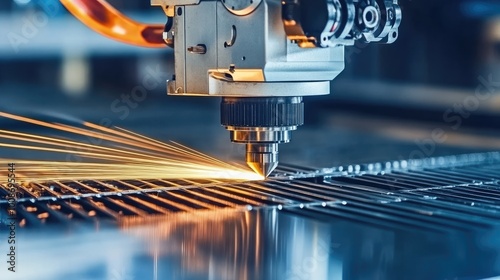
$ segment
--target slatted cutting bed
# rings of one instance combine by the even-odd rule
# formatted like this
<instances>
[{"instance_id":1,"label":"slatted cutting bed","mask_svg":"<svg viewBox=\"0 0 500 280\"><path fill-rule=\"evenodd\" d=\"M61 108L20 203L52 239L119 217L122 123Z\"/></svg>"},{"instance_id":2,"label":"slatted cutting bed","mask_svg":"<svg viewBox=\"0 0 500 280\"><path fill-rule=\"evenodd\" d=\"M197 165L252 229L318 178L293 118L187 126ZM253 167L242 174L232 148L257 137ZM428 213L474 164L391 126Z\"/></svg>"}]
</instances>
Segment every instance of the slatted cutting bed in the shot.
<instances>
[{"instance_id":1,"label":"slatted cutting bed","mask_svg":"<svg viewBox=\"0 0 500 280\"><path fill-rule=\"evenodd\" d=\"M22 227L36 227L54 224L69 224L79 222L119 221L123 217L138 217L204 210L231 209L238 211L256 211L260 209L273 208L286 212L321 219L348 219L366 223L389 224L406 224L417 227L443 230L452 229L489 228L500 226L500 153L493 152L407 161L399 161L318 169L282 164L269 180L256 182L235 182L219 180L153 180L99 181L94 180L61 182L51 181L18 186L17 219ZM5 222L8 206L6 185L0 188L0 207L2 218Z\"/></svg>"}]
</instances>

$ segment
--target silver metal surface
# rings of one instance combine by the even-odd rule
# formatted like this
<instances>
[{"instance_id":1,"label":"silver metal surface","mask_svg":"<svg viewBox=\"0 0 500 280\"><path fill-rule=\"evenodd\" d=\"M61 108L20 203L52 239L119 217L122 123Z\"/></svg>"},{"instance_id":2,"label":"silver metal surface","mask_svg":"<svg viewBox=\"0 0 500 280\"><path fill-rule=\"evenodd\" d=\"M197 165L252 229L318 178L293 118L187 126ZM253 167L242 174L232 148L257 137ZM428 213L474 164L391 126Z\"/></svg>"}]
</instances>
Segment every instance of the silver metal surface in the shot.
<instances>
[{"instance_id":1,"label":"silver metal surface","mask_svg":"<svg viewBox=\"0 0 500 280\"><path fill-rule=\"evenodd\" d=\"M251 128L225 127L230 131L231 141L237 143L246 143L246 162L254 171L262 176L266 177L270 175L278 165L279 161L278 156L278 144L286 143L290 142L292 131L297 129L297 127L284 127L272 128L259 127Z\"/></svg>"},{"instance_id":2,"label":"silver metal surface","mask_svg":"<svg viewBox=\"0 0 500 280\"><path fill-rule=\"evenodd\" d=\"M289 127L230 127L226 127L230 132L231 141L237 143L260 142L285 143L290 142L291 138L291 132L297 129L296 125Z\"/></svg>"},{"instance_id":3,"label":"silver metal surface","mask_svg":"<svg viewBox=\"0 0 500 280\"><path fill-rule=\"evenodd\" d=\"M341 5L338 1L315 1L311 2L270 0L248 1L192 1L164 0L152 2L165 8L176 6L174 20L176 76L174 80L170 81L169 94L207 95L243 95L248 96L285 95L276 91L277 87L270 85L267 90L260 84L249 85L257 89L239 93L240 88L221 91L221 86L213 81L209 83L209 75L212 79L229 81L223 77L228 74L231 83L240 82L281 83L282 93L286 82L298 87L289 91L298 96L324 94L330 93L326 87L319 90L309 84L304 91L304 85L295 82L327 82L333 80L344 68L344 46L353 45L355 40L364 40L368 42L394 42L402 15L396 0L390 1L376 0L372 6L367 1L349 2ZM296 44L299 40L289 29L291 25L299 22L308 25L315 24L315 13L329 13L332 17L326 24L322 37L314 39L321 42L320 47L303 48ZM207 48L204 55L191 52L186 48L203 44ZM365 29L355 24L357 19L361 20L360 24L364 25ZM311 11L310 15L302 14L306 8ZM282 18L289 14L290 18ZM369 16L371 21L366 22Z\"/></svg>"},{"instance_id":4,"label":"silver metal surface","mask_svg":"<svg viewBox=\"0 0 500 280\"><path fill-rule=\"evenodd\" d=\"M230 132L231 141L237 143L246 143L246 162L255 172L262 176L267 178L276 168L279 163L278 152L278 144L287 143L291 140L291 131L296 130L298 127L292 127L264 128L266 127L250 128L226 127Z\"/></svg>"},{"instance_id":5,"label":"silver metal surface","mask_svg":"<svg viewBox=\"0 0 500 280\"><path fill-rule=\"evenodd\" d=\"M249 166L257 173L262 176L266 178L275 170L278 165L279 161L278 154L278 143L248 143L246 146L246 161Z\"/></svg>"},{"instance_id":6,"label":"silver metal surface","mask_svg":"<svg viewBox=\"0 0 500 280\"><path fill-rule=\"evenodd\" d=\"M22 245L22 259L15 279L47 279L54 280L79 279L137 279L216 280L257 279L267 280L284 279L320 280L327 279L406 279L410 280L433 279L498 279L492 277L500 274L498 264L498 229L470 228L470 233L451 228L444 232L416 228L390 227L383 223L379 225L369 221L361 222L313 213L309 215L307 208L297 209L295 216L286 210L275 207L256 211L221 210L188 212L147 218L139 217L124 218L113 227L103 224L71 227L57 226L20 230L17 241ZM28 264L30 269L21 269ZM431 222L432 217L425 221Z\"/></svg>"},{"instance_id":7,"label":"silver metal surface","mask_svg":"<svg viewBox=\"0 0 500 280\"><path fill-rule=\"evenodd\" d=\"M255 10L262 1L263 0L226 0L222 1L226 8L232 13L236 15L242 16L247 15Z\"/></svg>"},{"instance_id":8,"label":"silver metal surface","mask_svg":"<svg viewBox=\"0 0 500 280\"><path fill-rule=\"evenodd\" d=\"M344 50L343 46L328 48L314 48L304 49L288 41L281 18L281 0L266 0L259 3L253 0L253 5L258 4L253 12L244 16L232 14L221 1L202 1L196 5L177 6L174 19L175 63L175 80L169 81L169 94L196 95L209 95L223 96L230 95L253 96L297 96L329 94L328 82L336 77L344 68ZM206 54L189 53L188 47L200 45L206 45ZM253 84L246 84L243 92L241 87L226 85L228 81L224 79L225 75L231 76L230 83L241 82L257 82ZM166 1L165 5L175 5L175 1ZM222 80L220 83L211 80ZM269 85L261 85L264 83L272 83ZM255 89L245 89L249 87L255 87Z\"/></svg>"},{"instance_id":9,"label":"silver metal surface","mask_svg":"<svg viewBox=\"0 0 500 280\"><path fill-rule=\"evenodd\" d=\"M274 82L270 83L260 82L230 82L223 80L214 78L213 76L209 76L209 81L210 89L208 93L211 96L222 96L245 97L251 96L254 97L302 96L310 96L325 95L329 94L330 88L330 81L310 82Z\"/></svg>"}]
</instances>

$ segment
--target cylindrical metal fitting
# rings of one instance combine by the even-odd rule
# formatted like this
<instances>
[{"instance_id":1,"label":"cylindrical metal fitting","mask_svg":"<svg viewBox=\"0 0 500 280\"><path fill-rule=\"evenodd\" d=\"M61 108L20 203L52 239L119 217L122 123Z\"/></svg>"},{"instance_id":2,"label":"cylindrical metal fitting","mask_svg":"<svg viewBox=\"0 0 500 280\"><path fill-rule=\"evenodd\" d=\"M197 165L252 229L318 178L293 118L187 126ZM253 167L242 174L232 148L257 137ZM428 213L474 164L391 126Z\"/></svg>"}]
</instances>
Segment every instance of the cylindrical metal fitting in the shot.
<instances>
[{"instance_id":1,"label":"cylindrical metal fitting","mask_svg":"<svg viewBox=\"0 0 500 280\"><path fill-rule=\"evenodd\" d=\"M294 126L293 127L271 128L258 128L236 127L226 127L230 132L231 141L238 143L260 143L264 142L269 143L288 143L291 139L291 131L295 130L298 128Z\"/></svg>"},{"instance_id":2,"label":"cylindrical metal fitting","mask_svg":"<svg viewBox=\"0 0 500 280\"><path fill-rule=\"evenodd\" d=\"M246 144L246 161L249 162L278 162L278 144Z\"/></svg>"},{"instance_id":3,"label":"cylindrical metal fitting","mask_svg":"<svg viewBox=\"0 0 500 280\"><path fill-rule=\"evenodd\" d=\"M278 143L261 143L257 144L253 143L249 143L246 147L246 162L253 170L259 174L264 177L268 177L273 170L277 167L279 162L278 155Z\"/></svg>"},{"instance_id":4,"label":"cylindrical metal fitting","mask_svg":"<svg viewBox=\"0 0 500 280\"><path fill-rule=\"evenodd\" d=\"M302 101L302 97L290 97L246 98L223 97L221 105L221 121L222 125L232 127L286 127L303 125L304 121L304 105Z\"/></svg>"},{"instance_id":5,"label":"cylindrical metal fitting","mask_svg":"<svg viewBox=\"0 0 500 280\"><path fill-rule=\"evenodd\" d=\"M237 143L247 144L246 149L246 160L248 165L255 171L266 178L278 165L278 144L283 143L288 143L291 138L291 131L296 130L298 126L303 124L304 120L304 105L302 102L302 97L283 97L255 98L253 97L245 98L223 97L221 105L221 123L230 131L231 141Z\"/></svg>"}]
</instances>

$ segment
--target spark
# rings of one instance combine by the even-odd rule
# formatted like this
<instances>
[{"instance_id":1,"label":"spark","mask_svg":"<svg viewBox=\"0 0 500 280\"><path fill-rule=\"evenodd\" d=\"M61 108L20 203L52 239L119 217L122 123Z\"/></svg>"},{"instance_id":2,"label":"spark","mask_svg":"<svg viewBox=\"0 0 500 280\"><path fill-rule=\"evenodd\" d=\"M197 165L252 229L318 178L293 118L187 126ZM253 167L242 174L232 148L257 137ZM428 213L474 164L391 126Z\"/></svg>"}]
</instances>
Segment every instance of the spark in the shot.
<instances>
[{"instance_id":1,"label":"spark","mask_svg":"<svg viewBox=\"0 0 500 280\"><path fill-rule=\"evenodd\" d=\"M9 163L16 163L15 173L18 182L26 183L52 181L107 180L143 180L166 179L216 179L239 180L247 181L265 179L241 165L229 163L220 160L176 142L164 142L118 127L109 128L88 122L83 122L78 126L43 121L7 113L0 111L0 117L43 127L59 133L68 133L74 136L85 137L92 141L84 141L59 137L26 133L0 129L0 149L13 149L71 155L82 160L80 162L14 159L0 158L0 166L5 166ZM8 168L0 171L0 184L6 184Z\"/></svg>"}]
</instances>

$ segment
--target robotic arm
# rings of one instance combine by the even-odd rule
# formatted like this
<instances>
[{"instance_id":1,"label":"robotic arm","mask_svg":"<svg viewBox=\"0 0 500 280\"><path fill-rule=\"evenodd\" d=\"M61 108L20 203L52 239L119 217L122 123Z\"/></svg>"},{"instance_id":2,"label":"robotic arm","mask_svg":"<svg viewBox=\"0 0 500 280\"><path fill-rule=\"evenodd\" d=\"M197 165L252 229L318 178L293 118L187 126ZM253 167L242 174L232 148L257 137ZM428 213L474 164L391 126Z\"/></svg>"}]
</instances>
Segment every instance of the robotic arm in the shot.
<instances>
[{"instance_id":1,"label":"robotic arm","mask_svg":"<svg viewBox=\"0 0 500 280\"><path fill-rule=\"evenodd\" d=\"M292 132L303 124L304 116L303 96L330 94L330 83L344 68L344 47L354 45L355 41L386 43L393 43L397 38L402 15L397 0L151 0L152 5L163 7L168 19L163 32L163 39L175 49L175 75L167 83L168 95L214 96L221 97L221 123L229 131L231 142L246 144L246 161L251 168L265 178L278 166L278 145L290 141ZM61 0L70 3L79 1ZM80 1L88 3L93 1Z\"/></svg>"}]
</instances>

